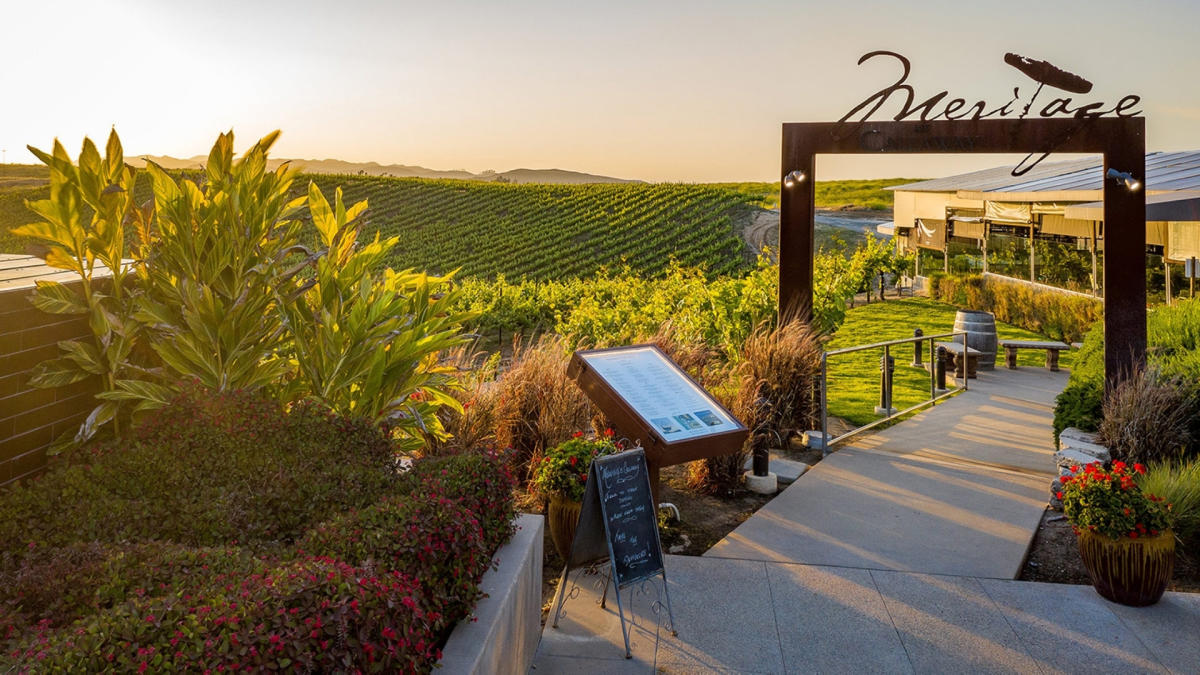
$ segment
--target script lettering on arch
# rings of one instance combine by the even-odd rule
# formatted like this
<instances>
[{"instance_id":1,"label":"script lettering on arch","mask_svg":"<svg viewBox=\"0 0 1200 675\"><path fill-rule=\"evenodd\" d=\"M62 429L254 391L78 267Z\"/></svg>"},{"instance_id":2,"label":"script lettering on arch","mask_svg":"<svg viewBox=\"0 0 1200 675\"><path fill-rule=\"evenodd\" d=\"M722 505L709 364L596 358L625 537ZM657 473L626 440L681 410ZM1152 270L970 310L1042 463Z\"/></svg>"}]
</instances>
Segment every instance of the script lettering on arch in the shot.
<instances>
[{"instance_id":1,"label":"script lettering on arch","mask_svg":"<svg viewBox=\"0 0 1200 675\"><path fill-rule=\"evenodd\" d=\"M1003 60L1038 84L1028 101L1022 99L1019 85L1014 87L1010 98L1000 105L992 105L982 99L970 104L964 98L950 98L947 89L918 102L915 90L907 82L911 69L910 60L898 53L879 49L863 55L858 62L858 66L877 57L889 57L897 60L903 69L899 79L869 96L850 110L838 122L860 124L866 122L894 96L900 101L900 110L891 118L895 121L915 120L930 121L941 119L973 121L990 118L1006 118L1025 119L1033 112L1040 118L1071 117L1083 120L1109 115L1128 118L1142 113L1135 109L1142 99L1136 95L1127 95L1111 106L1101 101L1076 105L1072 97L1061 95L1044 102L1038 100L1046 86L1065 93L1081 95L1089 93L1094 85L1082 77L1058 68L1049 62L1035 60L1008 52ZM1031 162L1033 154L1028 156L1011 171L1014 176L1024 175L1051 153L1045 152ZM946 144L946 151L969 150L969 147L959 147L954 143L965 139L942 139Z\"/></svg>"}]
</instances>

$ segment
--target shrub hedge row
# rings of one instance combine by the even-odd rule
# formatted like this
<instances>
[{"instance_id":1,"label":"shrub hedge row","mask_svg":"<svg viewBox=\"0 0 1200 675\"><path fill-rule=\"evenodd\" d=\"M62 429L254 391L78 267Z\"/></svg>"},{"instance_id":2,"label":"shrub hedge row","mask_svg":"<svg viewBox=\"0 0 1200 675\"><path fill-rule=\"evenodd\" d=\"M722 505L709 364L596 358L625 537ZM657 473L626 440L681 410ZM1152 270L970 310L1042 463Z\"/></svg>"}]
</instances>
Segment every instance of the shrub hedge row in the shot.
<instances>
[{"instance_id":1,"label":"shrub hedge row","mask_svg":"<svg viewBox=\"0 0 1200 675\"><path fill-rule=\"evenodd\" d=\"M117 672L177 670L429 671L440 657L438 646L479 597L478 583L496 549L512 532L514 479L498 456L481 452L418 461L409 472L398 472L387 433L370 423L340 416L307 404L285 409L250 394L193 395L175 402L128 443L97 446L58 460L41 477L0 493L0 657L18 671Z\"/></svg>"},{"instance_id":2,"label":"shrub hedge row","mask_svg":"<svg viewBox=\"0 0 1200 675\"><path fill-rule=\"evenodd\" d=\"M1171 307L1158 307L1149 312L1147 326L1148 348L1148 372L1154 380L1180 387L1184 403L1192 408L1191 438L1200 440L1200 300L1180 301ZM1056 400L1054 427L1056 437L1064 428L1072 426L1089 431L1097 431L1101 420L1104 395L1104 339L1102 323L1098 322L1089 330L1076 357L1067 386ZM1189 456L1200 454L1200 448L1195 443L1184 452Z\"/></svg>"},{"instance_id":3,"label":"shrub hedge row","mask_svg":"<svg viewBox=\"0 0 1200 675\"><path fill-rule=\"evenodd\" d=\"M1103 303L1100 299L1039 288L1015 281L1006 281L996 276L970 275L950 275L935 272L930 278L931 297L961 307L990 311L998 320L1067 342L1080 341L1091 325L1103 317Z\"/></svg>"}]
</instances>

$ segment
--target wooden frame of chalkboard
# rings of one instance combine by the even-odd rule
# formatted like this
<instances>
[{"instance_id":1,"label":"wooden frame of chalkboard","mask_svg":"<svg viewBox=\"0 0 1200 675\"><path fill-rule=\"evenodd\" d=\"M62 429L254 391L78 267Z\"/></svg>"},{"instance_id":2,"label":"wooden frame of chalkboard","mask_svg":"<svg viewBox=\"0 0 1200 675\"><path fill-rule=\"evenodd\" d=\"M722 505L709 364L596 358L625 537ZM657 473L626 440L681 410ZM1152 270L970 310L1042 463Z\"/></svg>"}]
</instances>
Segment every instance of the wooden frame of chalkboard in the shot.
<instances>
[{"instance_id":1,"label":"wooden frame of chalkboard","mask_svg":"<svg viewBox=\"0 0 1200 675\"><path fill-rule=\"evenodd\" d=\"M566 372L624 436L634 439L645 449L653 493L657 499L660 467L730 454L742 447L749 433L748 429L654 344L638 344L605 349L575 351ZM659 417L630 400L633 396L630 385L638 383L634 377L614 376L615 368L608 368L602 362L614 357L628 357L631 363L639 353L649 357L643 362L659 364L662 368L655 367L654 375L675 381L658 380L656 384L669 384L680 390L686 389L687 397L697 405L681 407L678 413ZM705 426L712 425L712 433L705 433L707 429L684 429L669 433L663 423L655 424L656 419L680 427L697 423ZM696 413L708 413L711 417L701 419Z\"/></svg>"}]
</instances>

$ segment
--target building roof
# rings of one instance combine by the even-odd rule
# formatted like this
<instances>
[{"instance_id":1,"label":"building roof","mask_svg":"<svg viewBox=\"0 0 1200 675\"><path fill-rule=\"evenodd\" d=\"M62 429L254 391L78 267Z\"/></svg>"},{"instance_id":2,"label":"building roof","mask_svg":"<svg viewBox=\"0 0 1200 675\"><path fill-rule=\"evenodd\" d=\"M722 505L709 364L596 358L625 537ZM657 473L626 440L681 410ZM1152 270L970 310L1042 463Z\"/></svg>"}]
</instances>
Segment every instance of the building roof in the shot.
<instances>
[{"instance_id":1,"label":"building roof","mask_svg":"<svg viewBox=\"0 0 1200 675\"><path fill-rule=\"evenodd\" d=\"M1191 222L1200 221L1200 192L1190 191L1177 191L1146 196L1146 221L1186 221ZM1066 218L1075 219L1104 221L1103 202L1099 201L1065 206L1064 213Z\"/></svg>"},{"instance_id":2,"label":"building roof","mask_svg":"<svg viewBox=\"0 0 1200 675\"><path fill-rule=\"evenodd\" d=\"M1040 163L1027 173L1017 177L1011 175L1012 166L1005 166L888 188L896 191L973 193L973 197L985 193L997 199L1034 200L1038 196L1018 193L1054 193L1053 199L1070 200L1064 193L1079 193L1079 199L1098 198L1103 186L1101 171L1103 161L1099 156L1079 159ZM1146 155L1146 188L1148 193L1184 190L1200 190L1200 151L1183 151L1179 152L1153 152Z\"/></svg>"}]
</instances>

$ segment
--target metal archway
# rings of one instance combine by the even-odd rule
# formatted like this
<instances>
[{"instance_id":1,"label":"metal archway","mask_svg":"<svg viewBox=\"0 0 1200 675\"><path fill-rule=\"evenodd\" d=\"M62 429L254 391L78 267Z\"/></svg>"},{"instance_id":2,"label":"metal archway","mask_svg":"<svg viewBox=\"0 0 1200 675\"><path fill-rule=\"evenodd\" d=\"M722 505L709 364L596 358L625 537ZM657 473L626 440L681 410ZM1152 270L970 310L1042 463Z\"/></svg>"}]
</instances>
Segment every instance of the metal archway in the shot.
<instances>
[{"instance_id":1,"label":"metal archway","mask_svg":"<svg viewBox=\"0 0 1200 675\"><path fill-rule=\"evenodd\" d=\"M1114 168L1145 185L1145 118L1139 117L1054 118L812 123L784 123L782 133L782 179L794 171L802 171L806 178L781 191L779 307L782 316L810 320L812 311L816 154L840 154L1048 153L1053 152L1102 154L1104 175ZM1103 180L1105 229L1104 288L1105 370L1108 387L1146 361L1145 189L1132 190L1107 179Z\"/></svg>"}]
</instances>

